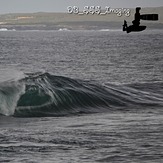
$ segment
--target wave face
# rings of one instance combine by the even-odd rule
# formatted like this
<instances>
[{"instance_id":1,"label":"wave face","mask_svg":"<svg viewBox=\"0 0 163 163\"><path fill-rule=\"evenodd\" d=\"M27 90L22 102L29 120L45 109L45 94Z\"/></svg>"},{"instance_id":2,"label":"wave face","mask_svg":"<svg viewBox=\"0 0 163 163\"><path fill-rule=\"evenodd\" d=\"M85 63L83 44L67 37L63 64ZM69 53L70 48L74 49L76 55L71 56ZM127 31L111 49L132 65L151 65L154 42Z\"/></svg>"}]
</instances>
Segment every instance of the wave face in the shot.
<instances>
[{"instance_id":1,"label":"wave face","mask_svg":"<svg viewBox=\"0 0 163 163\"><path fill-rule=\"evenodd\" d=\"M137 108L141 106L145 107L154 106L156 107L163 106L163 84L161 83L152 84L147 87L147 84L121 85L117 85L107 84L103 86L91 83L92 82L72 79L60 76L55 76L51 74L47 73L37 73L33 74L26 74L26 77L20 79L16 81L11 81L0 83L0 114L9 116L30 117L55 116L60 116L76 114L101 112L111 110L117 110Z\"/></svg>"},{"instance_id":2,"label":"wave face","mask_svg":"<svg viewBox=\"0 0 163 163\"><path fill-rule=\"evenodd\" d=\"M113 95L108 98L108 91L101 86L96 85L86 81L76 80L60 76L55 76L48 73L43 74L34 74L30 75L26 78L24 80L26 87L25 93L21 96L17 104L17 107L15 111L15 116L59 116L72 114L87 113L97 112L101 109L102 111L105 107L118 106L124 106L124 102Z\"/></svg>"}]
</instances>

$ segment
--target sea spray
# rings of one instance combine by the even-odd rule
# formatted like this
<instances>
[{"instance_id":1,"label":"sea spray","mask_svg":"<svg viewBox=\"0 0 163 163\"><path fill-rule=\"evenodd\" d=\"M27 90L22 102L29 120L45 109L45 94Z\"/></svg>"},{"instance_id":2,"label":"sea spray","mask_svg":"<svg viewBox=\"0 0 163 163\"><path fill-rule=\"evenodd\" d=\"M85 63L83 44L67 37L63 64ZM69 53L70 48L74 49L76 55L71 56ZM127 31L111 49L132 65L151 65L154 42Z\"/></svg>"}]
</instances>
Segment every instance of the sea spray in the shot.
<instances>
[{"instance_id":1,"label":"sea spray","mask_svg":"<svg viewBox=\"0 0 163 163\"><path fill-rule=\"evenodd\" d=\"M13 115L17 106L17 103L20 97L24 92L25 94L25 85L22 83L17 82L13 81L9 82L1 83L0 86L0 114L7 115L5 116Z\"/></svg>"},{"instance_id":2,"label":"sea spray","mask_svg":"<svg viewBox=\"0 0 163 163\"><path fill-rule=\"evenodd\" d=\"M17 103L21 95L25 93L25 84L20 80L24 78L24 73L16 70L6 69L1 69L0 74L0 114L8 116L13 115L17 106Z\"/></svg>"}]
</instances>

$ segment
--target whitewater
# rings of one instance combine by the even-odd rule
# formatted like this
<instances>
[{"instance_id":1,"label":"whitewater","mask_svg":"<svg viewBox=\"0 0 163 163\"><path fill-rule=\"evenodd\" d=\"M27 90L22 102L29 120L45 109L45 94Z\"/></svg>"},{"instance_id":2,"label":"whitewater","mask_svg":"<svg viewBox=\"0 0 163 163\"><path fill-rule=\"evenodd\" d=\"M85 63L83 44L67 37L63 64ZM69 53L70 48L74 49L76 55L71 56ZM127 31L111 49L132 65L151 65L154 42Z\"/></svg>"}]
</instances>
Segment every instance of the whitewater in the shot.
<instances>
[{"instance_id":1,"label":"whitewater","mask_svg":"<svg viewBox=\"0 0 163 163\"><path fill-rule=\"evenodd\" d=\"M6 31L0 32L0 137L0 162L10 162L14 163L21 162L84 162L111 162L138 163L157 162L159 163L163 161L163 87L163 60L162 56L163 30L147 30L141 33L132 33L128 35L119 30L110 29L106 30L87 30L73 31L69 30L55 31Z\"/></svg>"}]
</instances>

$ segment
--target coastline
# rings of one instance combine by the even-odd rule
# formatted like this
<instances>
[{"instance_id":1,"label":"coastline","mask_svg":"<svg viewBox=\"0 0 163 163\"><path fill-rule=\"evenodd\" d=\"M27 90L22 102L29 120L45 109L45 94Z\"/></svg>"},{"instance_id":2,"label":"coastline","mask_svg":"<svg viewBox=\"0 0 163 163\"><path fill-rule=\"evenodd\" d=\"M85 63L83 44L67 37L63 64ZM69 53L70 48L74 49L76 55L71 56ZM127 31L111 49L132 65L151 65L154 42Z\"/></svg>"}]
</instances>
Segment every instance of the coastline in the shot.
<instances>
[{"instance_id":1,"label":"coastline","mask_svg":"<svg viewBox=\"0 0 163 163\"><path fill-rule=\"evenodd\" d=\"M48 13L44 12L32 13L18 13L4 14L0 15L0 28L14 29L18 30L29 29L34 29L53 30L57 30L61 28L66 28L71 30L75 30L90 29L100 29L101 27L112 28L120 28L123 23L124 19L131 24L133 19L133 17L134 9L131 9L131 16L125 16L123 13L122 16L117 16L117 14L116 13L112 13L104 15L100 15L94 14L83 15L64 13ZM157 29L163 28L163 7L157 7L153 8L142 8L141 13L144 14L151 13L155 13L159 14L159 21L141 21L143 25L144 24L149 26L149 28L159 28Z\"/></svg>"}]
</instances>

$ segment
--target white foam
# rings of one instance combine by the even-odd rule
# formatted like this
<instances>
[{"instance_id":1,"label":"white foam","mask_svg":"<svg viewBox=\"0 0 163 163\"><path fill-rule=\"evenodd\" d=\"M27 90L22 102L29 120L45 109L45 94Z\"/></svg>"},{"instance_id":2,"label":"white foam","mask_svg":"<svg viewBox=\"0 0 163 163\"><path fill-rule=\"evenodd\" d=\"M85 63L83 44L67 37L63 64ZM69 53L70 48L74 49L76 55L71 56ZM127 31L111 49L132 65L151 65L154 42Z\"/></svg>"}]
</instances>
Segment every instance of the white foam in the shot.
<instances>
[{"instance_id":1,"label":"white foam","mask_svg":"<svg viewBox=\"0 0 163 163\"><path fill-rule=\"evenodd\" d=\"M57 31L69 31L69 29L65 28L61 28Z\"/></svg>"},{"instance_id":2,"label":"white foam","mask_svg":"<svg viewBox=\"0 0 163 163\"><path fill-rule=\"evenodd\" d=\"M16 29L10 29L4 28L0 28L0 31L16 31Z\"/></svg>"},{"instance_id":3,"label":"white foam","mask_svg":"<svg viewBox=\"0 0 163 163\"><path fill-rule=\"evenodd\" d=\"M5 116L9 116L13 115L17 106L18 101L21 95L25 93L25 84L17 82L8 82L1 85L0 86L0 114L7 115Z\"/></svg>"},{"instance_id":4,"label":"white foam","mask_svg":"<svg viewBox=\"0 0 163 163\"><path fill-rule=\"evenodd\" d=\"M6 28L0 28L0 31L8 31L8 29Z\"/></svg>"},{"instance_id":5,"label":"white foam","mask_svg":"<svg viewBox=\"0 0 163 163\"><path fill-rule=\"evenodd\" d=\"M17 106L17 103L20 97L25 91L25 84L23 82L19 81L25 77L25 76L23 72L12 69L0 69L0 114L7 115L5 116L13 115Z\"/></svg>"}]
</instances>

